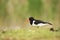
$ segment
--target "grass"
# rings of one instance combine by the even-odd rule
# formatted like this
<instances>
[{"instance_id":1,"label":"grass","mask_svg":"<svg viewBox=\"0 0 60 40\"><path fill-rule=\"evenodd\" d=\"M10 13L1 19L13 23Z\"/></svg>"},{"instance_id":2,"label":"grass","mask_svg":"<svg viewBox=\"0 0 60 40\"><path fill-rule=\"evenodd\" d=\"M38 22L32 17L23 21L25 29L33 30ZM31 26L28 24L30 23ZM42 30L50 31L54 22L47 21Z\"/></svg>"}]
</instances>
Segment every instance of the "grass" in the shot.
<instances>
[{"instance_id":1,"label":"grass","mask_svg":"<svg viewBox=\"0 0 60 40\"><path fill-rule=\"evenodd\" d=\"M28 1L26 1L26 3L24 3L24 1L14 0L13 1L12 0L11 1L9 0L9 1L8 0L4 0L4 1L0 0L0 25L2 27L2 26L9 26L12 25L15 26L16 24L19 24L18 26L20 25L22 26L21 24L23 24L24 21L24 18L30 17L29 16L32 16L38 19L42 19L44 21L45 20L48 21L49 20L49 23L51 21L53 23L54 27L57 27L57 26L60 27L59 22L60 22L60 18L59 17L60 17L59 13L60 14L60 12L59 12L59 7L58 6L60 5L59 2L60 2L59 0L51 0L51 1L49 0L49 1L44 0L42 1L42 0L28 0ZM60 32L51 32L51 31L49 31L49 29L43 29L43 28L35 28L35 27L34 28L25 28L25 29L19 29L19 30L8 30L5 33L2 33L2 31L0 31L0 40L60 40ZM47 7L47 6L49 6ZM20 22L20 21L22 21ZM15 22L17 22L15 23ZM49 1L50 1L50 2ZM14 24L14 25L13 24ZM24 26L23 26L24 27Z\"/></svg>"},{"instance_id":2,"label":"grass","mask_svg":"<svg viewBox=\"0 0 60 40\"><path fill-rule=\"evenodd\" d=\"M37 28L24 28L26 29L13 30L8 30L4 33L0 32L0 40L59 40L60 38L60 33L59 35L60 32L52 32L48 30L50 29Z\"/></svg>"}]
</instances>

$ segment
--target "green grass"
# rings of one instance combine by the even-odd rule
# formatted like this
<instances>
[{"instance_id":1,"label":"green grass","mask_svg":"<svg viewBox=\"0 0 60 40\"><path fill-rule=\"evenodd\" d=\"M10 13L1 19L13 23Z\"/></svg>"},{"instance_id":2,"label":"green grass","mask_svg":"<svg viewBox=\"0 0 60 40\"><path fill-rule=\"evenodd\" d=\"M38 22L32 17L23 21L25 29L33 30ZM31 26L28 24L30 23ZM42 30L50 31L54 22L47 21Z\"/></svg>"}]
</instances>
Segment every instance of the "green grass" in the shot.
<instances>
[{"instance_id":1,"label":"green grass","mask_svg":"<svg viewBox=\"0 0 60 40\"><path fill-rule=\"evenodd\" d=\"M48 30L50 29L37 28L25 28L27 29L14 30L8 30L4 33L1 33L0 31L0 40L59 40L60 39L60 35L59 32L52 32Z\"/></svg>"},{"instance_id":2,"label":"green grass","mask_svg":"<svg viewBox=\"0 0 60 40\"><path fill-rule=\"evenodd\" d=\"M48 21L52 23L54 27L60 27L60 14L59 16L60 12L59 8L60 2L60 0L50 0L52 1L48 0L49 1L45 0L28 0L25 2L21 0L22 1L18 0L8 0L10 1L6 0L2 0L4 1L0 0L0 27L4 26L8 26L6 27L11 26L20 26L25 27L23 25L26 18L30 16L34 17L34 18L43 20L44 21ZM60 40L60 32L52 32L48 30L50 29L36 28L24 28L26 29L14 30L7 30L6 33L2 33L0 30L0 40ZM18 25L15 24L20 24ZM10 6L11 6L11 7L10 8ZM11 12L11 10L12 10L12 11ZM28 24L27 25L28 27Z\"/></svg>"}]
</instances>

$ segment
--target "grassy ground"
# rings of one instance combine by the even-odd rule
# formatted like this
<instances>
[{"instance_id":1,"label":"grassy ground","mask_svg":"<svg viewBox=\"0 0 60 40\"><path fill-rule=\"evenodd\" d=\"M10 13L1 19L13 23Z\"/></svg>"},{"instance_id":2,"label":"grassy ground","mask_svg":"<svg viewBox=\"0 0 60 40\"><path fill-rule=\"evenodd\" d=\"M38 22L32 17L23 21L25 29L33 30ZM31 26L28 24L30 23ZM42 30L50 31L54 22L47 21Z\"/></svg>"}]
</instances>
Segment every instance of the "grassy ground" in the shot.
<instances>
[{"instance_id":1,"label":"grassy ground","mask_svg":"<svg viewBox=\"0 0 60 40\"><path fill-rule=\"evenodd\" d=\"M0 40L60 40L60 32L53 32L48 30L50 29L39 28L33 27L35 28L27 28L16 30L8 30L4 33L0 32Z\"/></svg>"},{"instance_id":2,"label":"grassy ground","mask_svg":"<svg viewBox=\"0 0 60 40\"><path fill-rule=\"evenodd\" d=\"M15 26L13 27L18 26L24 27L23 28L24 29L12 30L8 30L4 33L3 31L3 34L1 30L0 33L0 40L60 40L60 31L56 32L52 32L48 30L50 29L38 28L33 27L35 28L24 28L26 26L24 26L24 22L25 18L27 18L31 16L37 19L42 19L43 21L47 21L53 23L53 26L58 28L59 27L60 29L60 0L0 0L0 27L4 26L4 27L7 26L7 27L10 26ZM17 24L17 25L16 26L16 24ZM27 24L27 26L28 26L28 25ZM1 29L2 28L0 28L0 29Z\"/></svg>"}]
</instances>

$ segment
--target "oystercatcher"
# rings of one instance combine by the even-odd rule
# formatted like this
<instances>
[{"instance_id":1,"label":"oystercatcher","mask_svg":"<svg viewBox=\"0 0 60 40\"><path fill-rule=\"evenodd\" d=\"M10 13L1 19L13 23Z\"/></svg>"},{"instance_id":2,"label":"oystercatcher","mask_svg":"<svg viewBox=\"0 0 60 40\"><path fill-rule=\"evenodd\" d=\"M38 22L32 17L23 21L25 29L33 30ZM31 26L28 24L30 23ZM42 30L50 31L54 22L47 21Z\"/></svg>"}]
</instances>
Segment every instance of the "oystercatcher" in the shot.
<instances>
[{"instance_id":1,"label":"oystercatcher","mask_svg":"<svg viewBox=\"0 0 60 40\"><path fill-rule=\"evenodd\" d=\"M53 25L51 23L42 21L43 20L37 20L32 17L29 17L30 24L33 26L43 26L48 25L46 24Z\"/></svg>"},{"instance_id":2,"label":"oystercatcher","mask_svg":"<svg viewBox=\"0 0 60 40\"><path fill-rule=\"evenodd\" d=\"M48 25L53 25L51 23L42 21L43 20L37 20L32 17L29 17L30 24L33 26L35 26L39 27L40 25L40 27L50 24ZM50 28L50 31L55 31L54 28Z\"/></svg>"}]
</instances>

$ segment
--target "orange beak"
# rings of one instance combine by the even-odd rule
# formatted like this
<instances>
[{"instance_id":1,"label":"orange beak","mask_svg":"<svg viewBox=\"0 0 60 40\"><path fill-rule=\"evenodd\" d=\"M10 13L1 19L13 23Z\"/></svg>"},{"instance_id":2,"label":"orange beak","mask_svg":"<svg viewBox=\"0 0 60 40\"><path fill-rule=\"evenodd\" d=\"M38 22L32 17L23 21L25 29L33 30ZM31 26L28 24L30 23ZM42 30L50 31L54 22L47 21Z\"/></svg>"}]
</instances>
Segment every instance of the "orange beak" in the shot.
<instances>
[{"instance_id":1,"label":"orange beak","mask_svg":"<svg viewBox=\"0 0 60 40\"><path fill-rule=\"evenodd\" d=\"M29 23L29 19L26 19L24 23L27 24Z\"/></svg>"}]
</instances>

